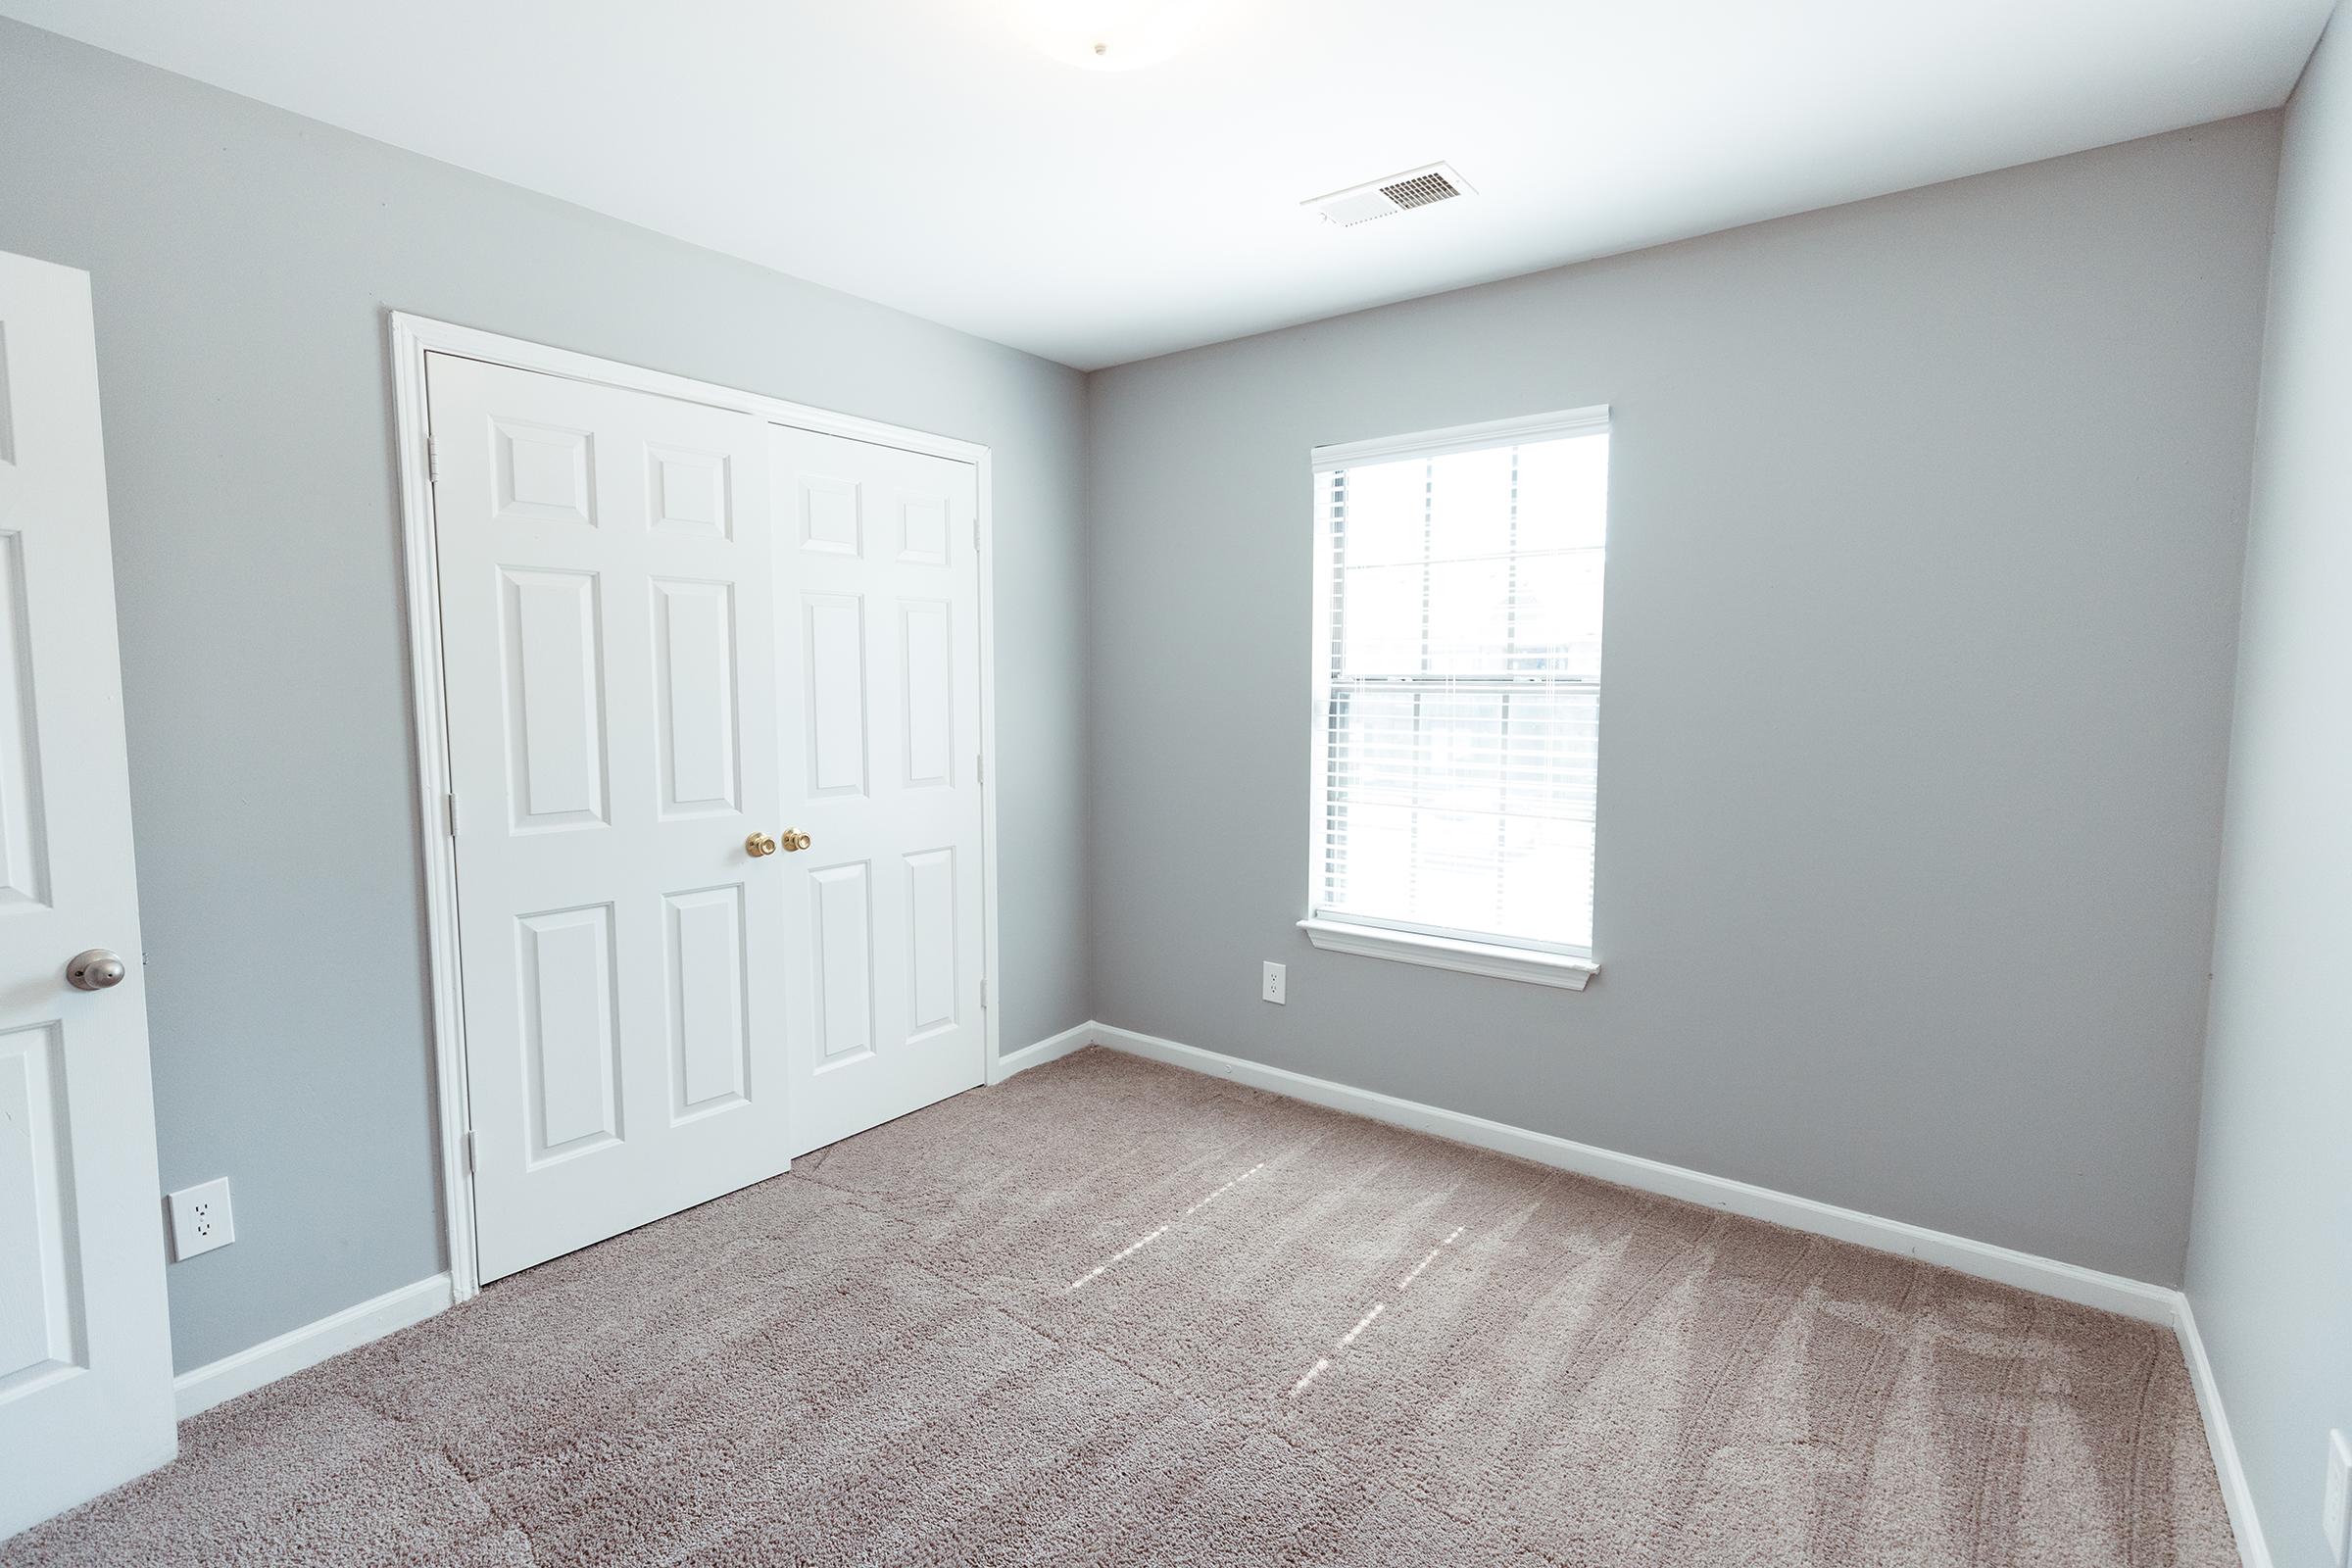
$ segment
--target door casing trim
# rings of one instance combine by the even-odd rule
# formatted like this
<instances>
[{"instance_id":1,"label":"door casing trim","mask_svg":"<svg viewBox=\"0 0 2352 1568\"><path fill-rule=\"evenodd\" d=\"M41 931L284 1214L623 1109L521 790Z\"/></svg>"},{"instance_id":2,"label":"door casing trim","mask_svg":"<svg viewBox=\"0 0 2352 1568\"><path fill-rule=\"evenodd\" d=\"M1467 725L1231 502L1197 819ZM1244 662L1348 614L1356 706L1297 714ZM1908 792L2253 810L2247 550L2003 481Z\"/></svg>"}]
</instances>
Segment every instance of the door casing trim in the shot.
<instances>
[{"instance_id":1,"label":"door casing trim","mask_svg":"<svg viewBox=\"0 0 2352 1568\"><path fill-rule=\"evenodd\" d=\"M993 564L993 456L989 446L726 387L405 312L387 312L415 736L417 823L421 845L443 1218L451 1298L461 1303L480 1292L473 1188L466 1145L470 1127L459 946L457 864L448 812L451 782L441 636L442 620L427 442L426 354L439 353L744 413L770 422L971 464L977 491L982 824L984 1076L994 1075L1000 1045L1001 1003Z\"/></svg>"}]
</instances>

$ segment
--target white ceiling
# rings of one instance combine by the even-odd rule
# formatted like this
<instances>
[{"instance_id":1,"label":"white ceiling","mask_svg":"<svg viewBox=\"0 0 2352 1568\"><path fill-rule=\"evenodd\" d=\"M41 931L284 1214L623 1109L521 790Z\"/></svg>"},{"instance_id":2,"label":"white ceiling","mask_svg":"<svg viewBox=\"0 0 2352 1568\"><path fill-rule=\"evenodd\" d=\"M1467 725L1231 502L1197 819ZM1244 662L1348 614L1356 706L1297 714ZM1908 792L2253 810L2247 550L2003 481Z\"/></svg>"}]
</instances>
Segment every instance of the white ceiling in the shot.
<instances>
[{"instance_id":1,"label":"white ceiling","mask_svg":"<svg viewBox=\"0 0 2352 1568\"><path fill-rule=\"evenodd\" d=\"M0 0L0 13L401 146L1085 368L2277 106L2285 98L2327 17L2328 0ZM1140 4L1200 15L1194 37L1164 63L1125 73L1075 69L1038 47L1046 9ZM1479 196L1342 231L1300 212L1299 200L1439 159L1457 168Z\"/></svg>"}]
</instances>

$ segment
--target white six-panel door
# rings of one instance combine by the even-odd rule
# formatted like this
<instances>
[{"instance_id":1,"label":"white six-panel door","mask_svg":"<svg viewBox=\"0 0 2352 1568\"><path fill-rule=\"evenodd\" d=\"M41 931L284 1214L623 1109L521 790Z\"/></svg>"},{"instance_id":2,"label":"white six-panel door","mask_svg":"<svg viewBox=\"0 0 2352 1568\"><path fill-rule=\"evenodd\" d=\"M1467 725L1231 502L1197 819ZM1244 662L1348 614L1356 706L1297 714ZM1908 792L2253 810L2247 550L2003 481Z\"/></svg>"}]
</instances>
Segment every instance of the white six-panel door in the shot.
<instances>
[{"instance_id":1,"label":"white six-panel door","mask_svg":"<svg viewBox=\"0 0 2352 1568\"><path fill-rule=\"evenodd\" d=\"M773 594L764 426L748 415L435 354L427 371L458 875L467 1070L480 1277L490 1280L781 1171L789 1160L783 1007L783 857L749 854L747 837L780 831Z\"/></svg>"},{"instance_id":2,"label":"white six-panel door","mask_svg":"<svg viewBox=\"0 0 2352 1568\"><path fill-rule=\"evenodd\" d=\"M775 425L742 412L433 352L426 362L477 1253L485 1282L781 1171L794 1156L982 1082L985 1053L976 476L970 464Z\"/></svg>"},{"instance_id":3,"label":"white six-panel door","mask_svg":"<svg viewBox=\"0 0 2352 1568\"><path fill-rule=\"evenodd\" d=\"M0 1538L171 1459L175 1441L158 1181L91 307L86 273L0 253ZM69 982L71 959L90 949L110 950L122 964L83 970L95 991Z\"/></svg>"},{"instance_id":4,"label":"white six-panel door","mask_svg":"<svg viewBox=\"0 0 2352 1568\"><path fill-rule=\"evenodd\" d=\"M811 836L787 886L787 975L791 977L791 1112L796 1152L829 1144L980 1083L984 1075L982 820L975 469L964 463L777 425L770 436L778 523L783 784L793 825Z\"/></svg>"}]
</instances>

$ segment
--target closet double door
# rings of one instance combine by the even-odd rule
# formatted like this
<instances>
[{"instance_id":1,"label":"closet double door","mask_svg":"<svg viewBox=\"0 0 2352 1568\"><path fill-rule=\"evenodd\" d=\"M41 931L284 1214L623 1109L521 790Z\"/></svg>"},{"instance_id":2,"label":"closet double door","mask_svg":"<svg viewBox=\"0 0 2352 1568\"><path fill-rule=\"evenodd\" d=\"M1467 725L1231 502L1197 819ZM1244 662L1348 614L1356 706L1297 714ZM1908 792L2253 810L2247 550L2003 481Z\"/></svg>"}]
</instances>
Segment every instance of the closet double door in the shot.
<instances>
[{"instance_id":1,"label":"closet double door","mask_svg":"<svg viewBox=\"0 0 2352 1568\"><path fill-rule=\"evenodd\" d=\"M481 1279L491 1280L783 1171L790 1158L978 1084L984 1075L978 583L972 465L787 426L739 411L434 353L427 373L475 1224Z\"/></svg>"}]
</instances>

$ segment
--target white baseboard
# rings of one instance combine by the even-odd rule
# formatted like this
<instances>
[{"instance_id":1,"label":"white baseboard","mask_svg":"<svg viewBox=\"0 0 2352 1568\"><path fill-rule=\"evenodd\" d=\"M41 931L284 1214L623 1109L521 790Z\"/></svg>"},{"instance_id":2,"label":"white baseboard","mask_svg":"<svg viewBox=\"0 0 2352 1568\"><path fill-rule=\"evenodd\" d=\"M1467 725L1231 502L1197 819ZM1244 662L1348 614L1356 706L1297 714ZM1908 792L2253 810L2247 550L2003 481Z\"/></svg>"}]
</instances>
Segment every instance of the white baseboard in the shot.
<instances>
[{"instance_id":1,"label":"white baseboard","mask_svg":"<svg viewBox=\"0 0 2352 1568\"><path fill-rule=\"evenodd\" d=\"M2273 1564L2208 1355L2195 1322L2192 1305L2184 1293L2178 1293L2176 1327L2186 1359L2227 1510L2239 1549L2242 1568L2273 1568Z\"/></svg>"},{"instance_id":2,"label":"white baseboard","mask_svg":"<svg viewBox=\"0 0 2352 1568\"><path fill-rule=\"evenodd\" d=\"M1098 1026L1089 1020L1048 1039L998 1057L990 1062L986 1080L989 1085L997 1084L1018 1073L1070 1054L1095 1042Z\"/></svg>"},{"instance_id":3,"label":"white baseboard","mask_svg":"<svg viewBox=\"0 0 2352 1568\"><path fill-rule=\"evenodd\" d=\"M203 1410L436 1314L452 1304L451 1276L440 1274L389 1292L178 1376L173 1381L178 1419L184 1420Z\"/></svg>"},{"instance_id":4,"label":"white baseboard","mask_svg":"<svg viewBox=\"0 0 2352 1568\"><path fill-rule=\"evenodd\" d=\"M1911 1256L1977 1277L2153 1323L2172 1325L2179 1293L2166 1288L1569 1140L1274 1067L1143 1034L1097 1024L1090 1037L1105 1047L1325 1106L1649 1192L1892 1253Z\"/></svg>"},{"instance_id":5,"label":"white baseboard","mask_svg":"<svg viewBox=\"0 0 2352 1568\"><path fill-rule=\"evenodd\" d=\"M1094 1044L1310 1102L1645 1191L1951 1268L1959 1272L2174 1328L2182 1347L2243 1568L2274 1568L2214 1376L2188 1298L2180 1292L1655 1161L1090 1021L991 1061L986 1080L992 1085ZM445 1310L452 1303L451 1278L443 1273L385 1294L173 1379L180 1419Z\"/></svg>"},{"instance_id":6,"label":"white baseboard","mask_svg":"<svg viewBox=\"0 0 2352 1568\"><path fill-rule=\"evenodd\" d=\"M2274 1568L2217 1385L2186 1295L2174 1290L1660 1162L1270 1066L1137 1032L1097 1024L1083 1033L1104 1047L1332 1108L1632 1187L1887 1252L1910 1256L1971 1275L2171 1328L2177 1332L2190 1374L2242 1568Z\"/></svg>"}]
</instances>

